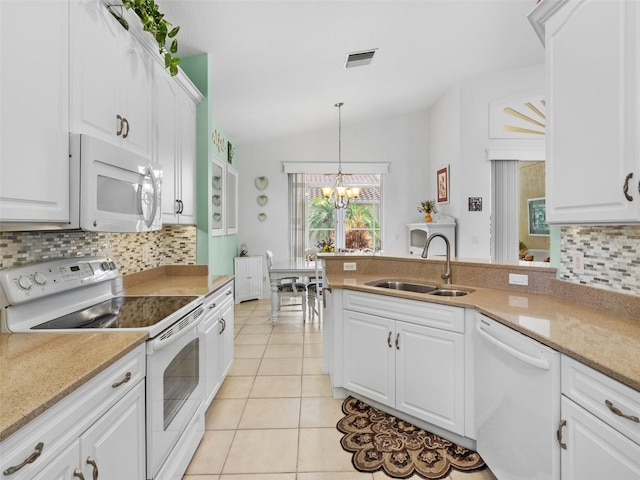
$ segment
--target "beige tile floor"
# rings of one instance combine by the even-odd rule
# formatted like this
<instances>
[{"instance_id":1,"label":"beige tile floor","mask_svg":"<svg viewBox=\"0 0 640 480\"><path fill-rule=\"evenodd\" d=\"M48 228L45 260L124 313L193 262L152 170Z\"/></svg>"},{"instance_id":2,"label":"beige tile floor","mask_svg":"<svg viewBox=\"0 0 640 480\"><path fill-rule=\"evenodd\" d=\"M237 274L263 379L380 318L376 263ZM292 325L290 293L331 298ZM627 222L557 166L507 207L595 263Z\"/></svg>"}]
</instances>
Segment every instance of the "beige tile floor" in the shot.
<instances>
[{"instance_id":1,"label":"beige tile floor","mask_svg":"<svg viewBox=\"0 0 640 480\"><path fill-rule=\"evenodd\" d=\"M339 442L341 435L334 426L342 416L341 408L342 400L332 398L328 376L321 372L322 343L321 328L316 321L303 323L300 309L282 309L276 326L271 325L269 317L270 304L268 299L237 304L235 308L235 358L229 374L206 413L206 432L182 480L383 480L388 478L382 471L372 474L356 472L351 463L351 455L342 449ZM494 480L493 476L486 470L467 474L453 471L447 480Z\"/></svg>"}]
</instances>

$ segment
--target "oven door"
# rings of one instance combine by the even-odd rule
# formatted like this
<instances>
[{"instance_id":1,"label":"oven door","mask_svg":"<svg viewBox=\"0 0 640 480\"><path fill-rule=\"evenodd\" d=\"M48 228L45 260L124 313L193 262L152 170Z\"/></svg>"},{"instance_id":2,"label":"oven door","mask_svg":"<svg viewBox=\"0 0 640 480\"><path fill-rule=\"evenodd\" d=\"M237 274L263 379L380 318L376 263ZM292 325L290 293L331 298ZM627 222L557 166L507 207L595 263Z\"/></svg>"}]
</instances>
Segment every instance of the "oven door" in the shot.
<instances>
[{"instance_id":1,"label":"oven door","mask_svg":"<svg viewBox=\"0 0 640 480\"><path fill-rule=\"evenodd\" d=\"M132 153L122 148L85 135L80 135L71 142L79 142L80 172L80 226L83 230L111 232L137 232L157 230L161 229L160 189L161 167L148 159Z\"/></svg>"},{"instance_id":2,"label":"oven door","mask_svg":"<svg viewBox=\"0 0 640 480\"><path fill-rule=\"evenodd\" d=\"M148 478L153 478L167 458L192 419L199 409L204 399L204 342L199 331L199 320L180 330L181 321L177 321L173 326L147 342L147 465Z\"/></svg>"}]
</instances>

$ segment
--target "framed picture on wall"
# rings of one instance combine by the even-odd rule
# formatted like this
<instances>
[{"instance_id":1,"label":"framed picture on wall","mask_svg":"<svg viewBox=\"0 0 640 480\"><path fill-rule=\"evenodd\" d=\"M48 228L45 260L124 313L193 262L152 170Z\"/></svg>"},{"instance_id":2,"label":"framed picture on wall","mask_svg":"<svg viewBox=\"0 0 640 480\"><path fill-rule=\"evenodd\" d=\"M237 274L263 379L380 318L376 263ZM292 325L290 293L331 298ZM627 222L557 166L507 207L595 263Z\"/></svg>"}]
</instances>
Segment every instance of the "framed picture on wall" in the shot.
<instances>
[{"instance_id":1,"label":"framed picture on wall","mask_svg":"<svg viewBox=\"0 0 640 480\"><path fill-rule=\"evenodd\" d=\"M528 199L528 220L529 236L549 236L550 233L548 224L546 222L546 210L545 197Z\"/></svg>"},{"instance_id":2,"label":"framed picture on wall","mask_svg":"<svg viewBox=\"0 0 640 480\"><path fill-rule=\"evenodd\" d=\"M436 175L437 187L437 204L449 203L449 164L437 170Z\"/></svg>"}]
</instances>

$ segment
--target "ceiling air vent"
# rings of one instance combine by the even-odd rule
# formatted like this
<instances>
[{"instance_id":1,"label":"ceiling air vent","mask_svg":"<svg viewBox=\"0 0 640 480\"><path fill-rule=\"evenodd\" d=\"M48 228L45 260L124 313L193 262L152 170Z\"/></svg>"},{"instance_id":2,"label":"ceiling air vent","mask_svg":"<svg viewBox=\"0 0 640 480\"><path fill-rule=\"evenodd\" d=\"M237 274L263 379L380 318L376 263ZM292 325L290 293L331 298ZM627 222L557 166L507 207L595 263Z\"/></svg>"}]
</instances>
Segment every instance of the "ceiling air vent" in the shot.
<instances>
[{"instance_id":1,"label":"ceiling air vent","mask_svg":"<svg viewBox=\"0 0 640 480\"><path fill-rule=\"evenodd\" d=\"M377 49L367 50L368 51L355 52L348 54L346 59L345 68L350 68L368 65L372 62L375 53Z\"/></svg>"}]
</instances>

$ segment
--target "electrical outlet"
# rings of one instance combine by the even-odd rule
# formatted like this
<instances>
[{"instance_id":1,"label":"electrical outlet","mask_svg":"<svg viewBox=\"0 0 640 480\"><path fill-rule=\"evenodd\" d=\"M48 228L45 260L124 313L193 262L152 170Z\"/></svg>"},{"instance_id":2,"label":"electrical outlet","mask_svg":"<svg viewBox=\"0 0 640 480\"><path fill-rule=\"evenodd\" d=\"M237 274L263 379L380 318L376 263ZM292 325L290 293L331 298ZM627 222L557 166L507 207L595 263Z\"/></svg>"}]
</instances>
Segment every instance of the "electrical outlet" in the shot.
<instances>
[{"instance_id":1,"label":"electrical outlet","mask_svg":"<svg viewBox=\"0 0 640 480\"><path fill-rule=\"evenodd\" d=\"M514 274L510 273L509 276L509 284L527 286L528 284L528 275L524 274Z\"/></svg>"},{"instance_id":2,"label":"electrical outlet","mask_svg":"<svg viewBox=\"0 0 640 480\"><path fill-rule=\"evenodd\" d=\"M356 262L343 262L343 271L356 271Z\"/></svg>"},{"instance_id":3,"label":"electrical outlet","mask_svg":"<svg viewBox=\"0 0 640 480\"><path fill-rule=\"evenodd\" d=\"M573 258L573 272L576 273L584 273L584 253L579 251L574 253Z\"/></svg>"}]
</instances>

